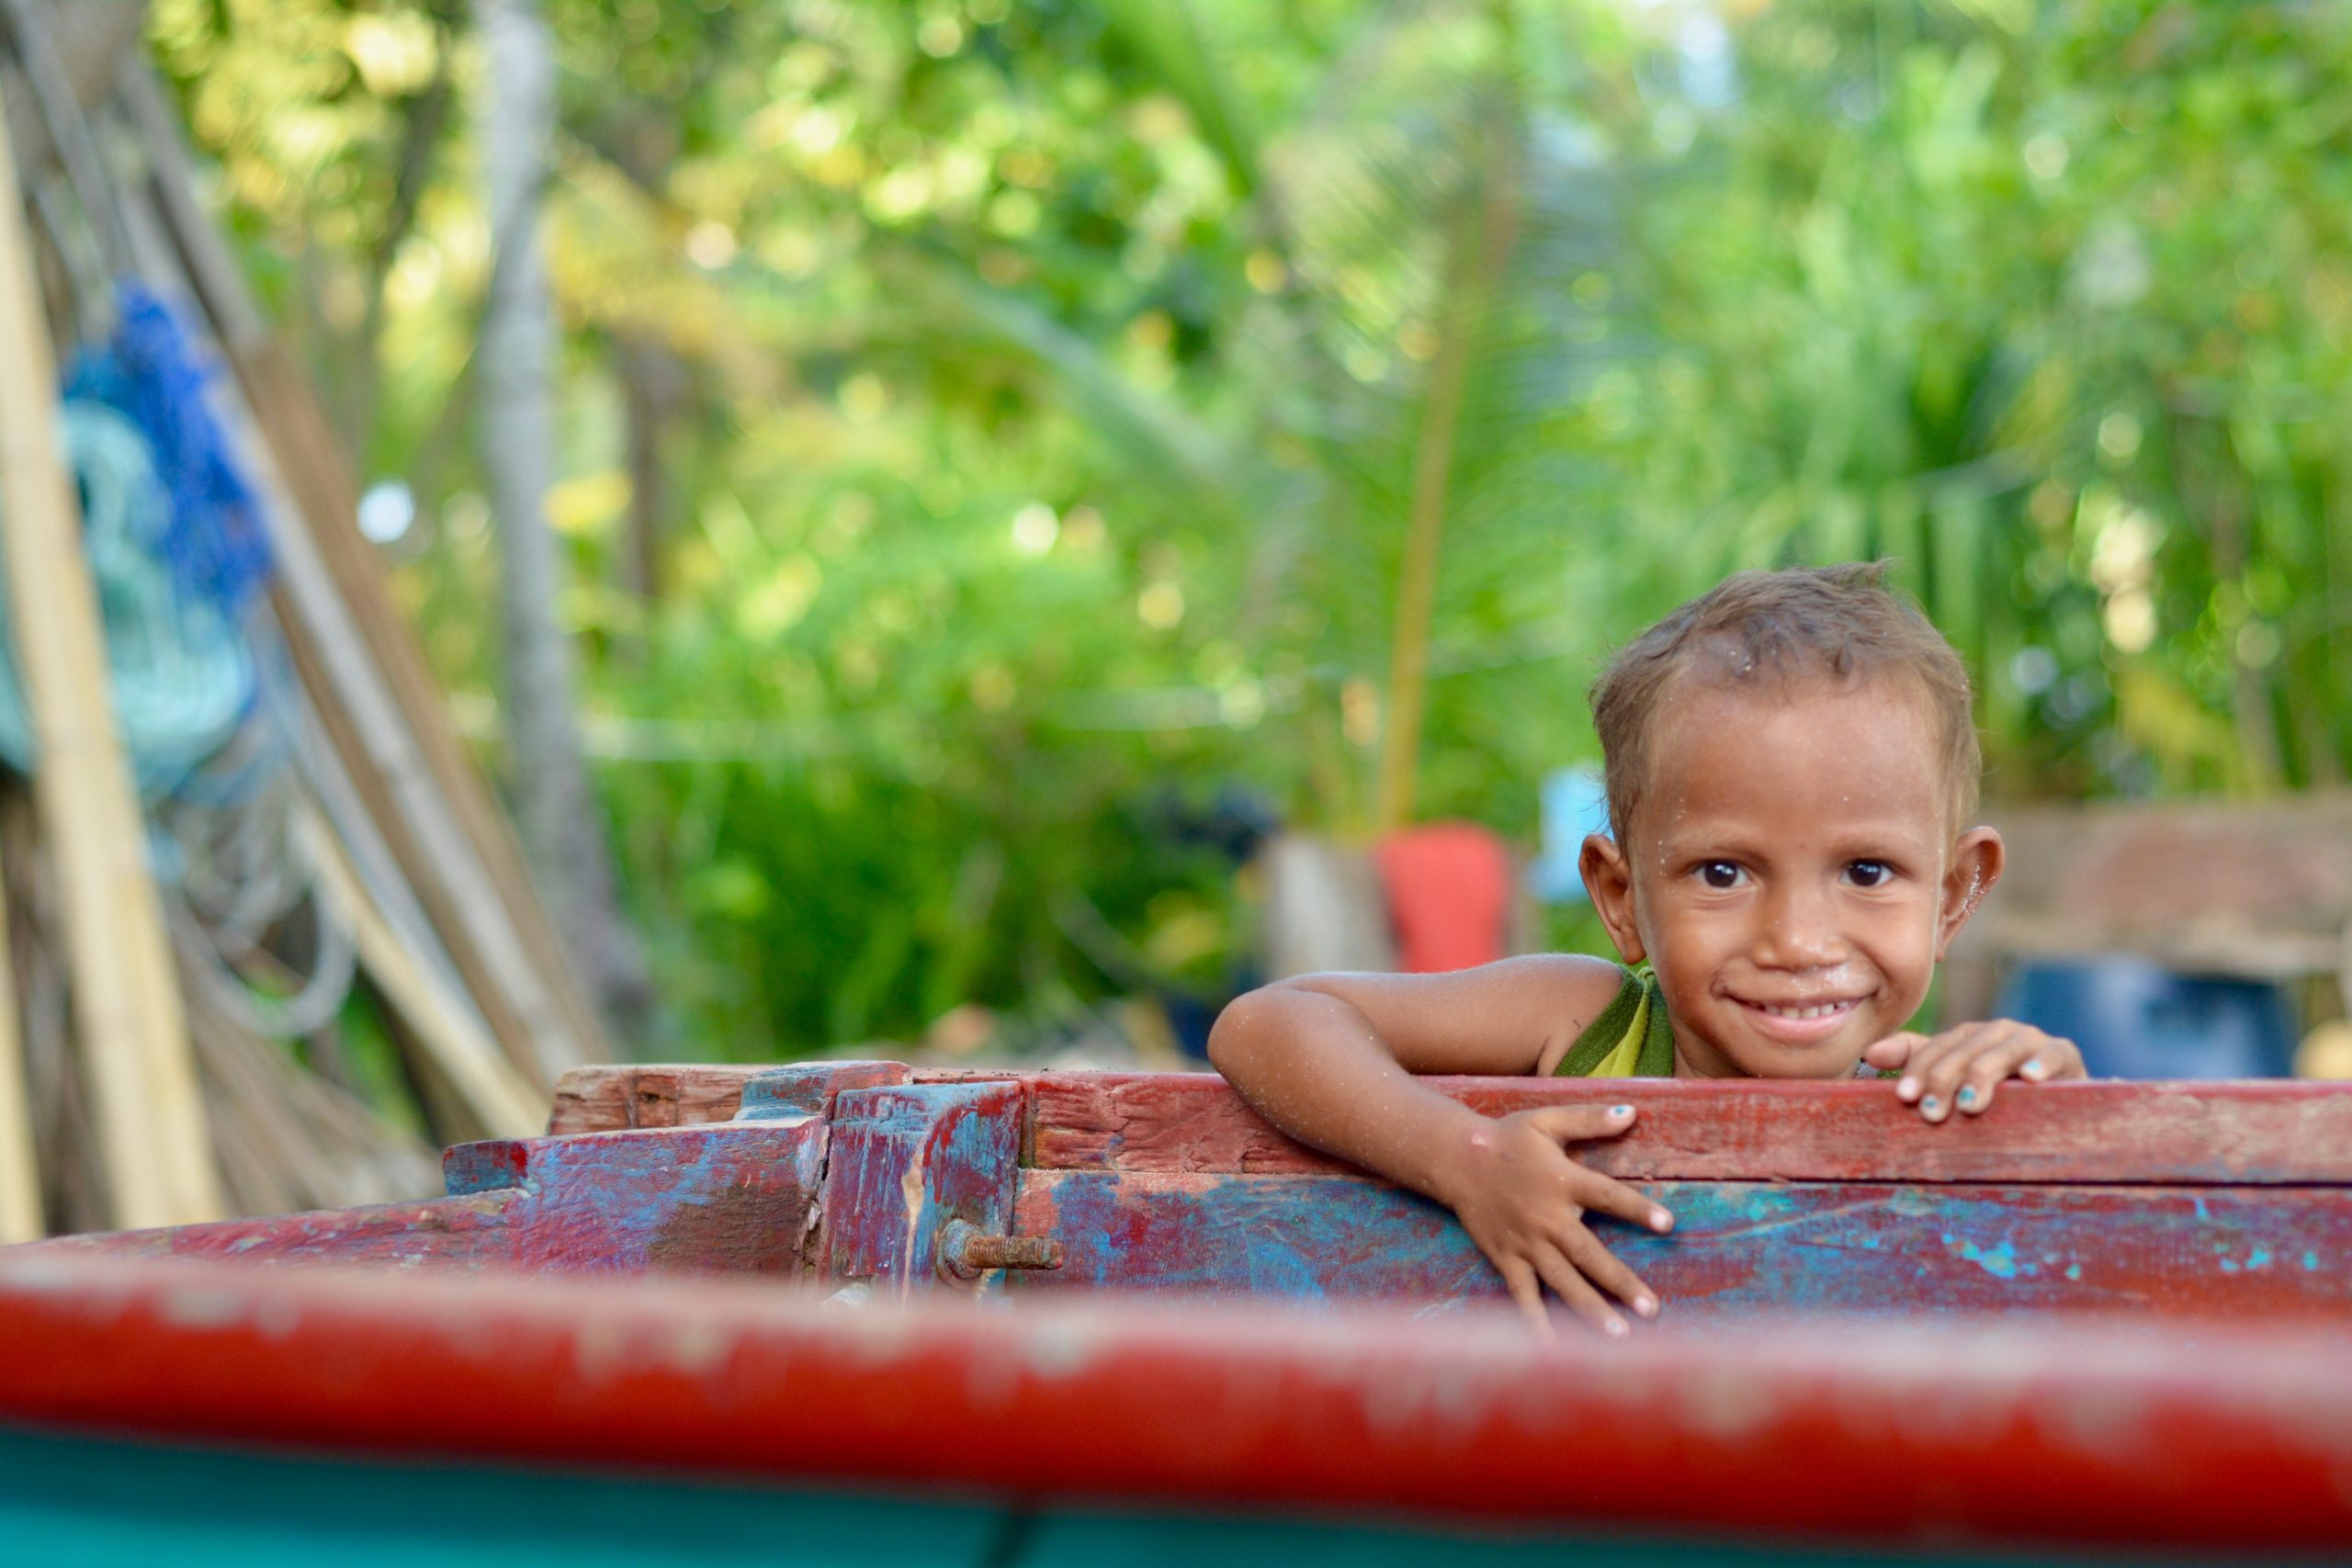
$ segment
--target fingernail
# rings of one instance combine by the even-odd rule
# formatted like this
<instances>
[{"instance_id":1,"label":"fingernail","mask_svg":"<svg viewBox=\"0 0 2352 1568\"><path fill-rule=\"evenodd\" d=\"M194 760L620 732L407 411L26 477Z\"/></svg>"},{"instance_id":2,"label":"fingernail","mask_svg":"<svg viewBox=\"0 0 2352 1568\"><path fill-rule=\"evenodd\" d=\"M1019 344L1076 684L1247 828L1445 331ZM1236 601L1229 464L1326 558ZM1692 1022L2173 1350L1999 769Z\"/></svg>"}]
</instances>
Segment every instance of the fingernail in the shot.
<instances>
[{"instance_id":1,"label":"fingernail","mask_svg":"<svg viewBox=\"0 0 2352 1568\"><path fill-rule=\"evenodd\" d=\"M2046 1066L2039 1057L2028 1060L2020 1069L2020 1076L2031 1079L2037 1079L2042 1077L2048 1070Z\"/></svg>"},{"instance_id":2,"label":"fingernail","mask_svg":"<svg viewBox=\"0 0 2352 1568\"><path fill-rule=\"evenodd\" d=\"M1906 1077L1898 1081L1896 1091L1899 1098L1907 1100L1914 1099L1918 1094L1920 1086L1916 1077Z\"/></svg>"},{"instance_id":3,"label":"fingernail","mask_svg":"<svg viewBox=\"0 0 2352 1568\"><path fill-rule=\"evenodd\" d=\"M1979 1098L1978 1090L1974 1085L1966 1085L1959 1090L1956 1098L1958 1106L1962 1111L1973 1110Z\"/></svg>"},{"instance_id":4,"label":"fingernail","mask_svg":"<svg viewBox=\"0 0 2352 1568\"><path fill-rule=\"evenodd\" d=\"M1634 1311L1645 1319L1655 1318L1658 1310L1658 1303L1655 1299L1647 1296L1637 1296L1632 1303Z\"/></svg>"},{"instance_id":5,"label":"fingernail","mask_svg":"<svg viewBox=\"0 0 2352 1568\"><path fill-rule=\"evenodd\" d=\"M1613 1118L1623 1119L1633 1115L1634 1108L1629 1104L1619 1104L1610 1108L1609 1114Z\"/></svg>"},{"instance_id":6,"label":"fingernail","mask_svg":"<svg viewBox=\"0 0 2352 1568\"><path fill-rule=\"evenodd\" d=\"M1629 1325L1621 1318L1613 1315L1604 1320L1604 1332L1613 1337L1623 1337L1629 1333Z\"/></svg>"},{"instance_id":7,"label":"fingernail","mask_svg":"<svg viewBox=\"0 0 2352 1568\"><path fill-rule=\"evenodd\" d=\"M1653 1210L1650 1214L1648 1223L1654 1230L1662 1233L1669 1230L1674 1221L1671 1213L1663 1210Z\"/></svg>"},{"instance_id":8,"label":"fingernail","mask_svg":"<svg viewBox=\"0 0 2352 1568\"><path fill-rule=\"evenodd\" d=\"M1939 1119L1941 1114L1941 1105L1938 1097L1930 1095L1924 1098L1919 1103L1919 1108L1925 1117L1930 1120Z\"/></svg>"}]
</instances>

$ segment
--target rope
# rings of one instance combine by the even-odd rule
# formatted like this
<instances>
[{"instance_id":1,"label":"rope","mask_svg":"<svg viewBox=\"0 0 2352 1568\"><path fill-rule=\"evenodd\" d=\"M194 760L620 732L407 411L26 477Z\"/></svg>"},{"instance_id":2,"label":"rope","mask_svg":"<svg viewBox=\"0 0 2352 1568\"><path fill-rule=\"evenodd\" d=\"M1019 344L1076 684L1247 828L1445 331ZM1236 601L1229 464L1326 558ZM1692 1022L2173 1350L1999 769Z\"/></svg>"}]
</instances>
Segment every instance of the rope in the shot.
<instances>
[{"instance_id":1,"label":"rope","mask_svg":"<svg viewBox=\"0 0 2352 1568\"><path fill-rule=\"evenodd\" d=\"M60 414L64 456L80 491L89 572L100 604L111 706L149 812L151 861L167 896L171 931L191 981L223 1017L261 1038L299 1038L326 1026L340 1011L356 976L356 940L346 921L311 891L315 872L291 840L291 739L281 710L291 675L254 593L269 568L254 500L204 405L204 375L167 310L134 286L124 285L115 342L78 357ZM13 661L7 597L0 591L0 760L28 774L38 763L37 746ZM264 942L308 905L312 936L309 974L291 977ZM256 988L240 970L258 964L291 994Z\"/></svg>"}]
</instances>

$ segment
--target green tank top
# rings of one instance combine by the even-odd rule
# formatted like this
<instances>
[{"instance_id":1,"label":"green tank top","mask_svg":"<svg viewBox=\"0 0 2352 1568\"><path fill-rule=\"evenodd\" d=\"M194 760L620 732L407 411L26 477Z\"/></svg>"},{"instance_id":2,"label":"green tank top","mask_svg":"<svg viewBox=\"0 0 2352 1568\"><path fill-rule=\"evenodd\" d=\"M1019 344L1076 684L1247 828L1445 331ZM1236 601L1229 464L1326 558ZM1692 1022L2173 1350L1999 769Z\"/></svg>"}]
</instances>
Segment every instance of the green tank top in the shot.
<instances>
[{"instance_id":1,"label":"green tank top","mask_svg":"<svg viewBox=\"0 0 2352 1568\"><path fill-rule=\"evenodd\" d=\"M1586 1029L1556 1067L1553 1076L1592 1077L1672 1077L1675 1061L1674 1038L1665 1002L1655 976L1645 970L1638 972L1620 965L1623 980L1616 997Z\"/></svg>"}]
</instances>

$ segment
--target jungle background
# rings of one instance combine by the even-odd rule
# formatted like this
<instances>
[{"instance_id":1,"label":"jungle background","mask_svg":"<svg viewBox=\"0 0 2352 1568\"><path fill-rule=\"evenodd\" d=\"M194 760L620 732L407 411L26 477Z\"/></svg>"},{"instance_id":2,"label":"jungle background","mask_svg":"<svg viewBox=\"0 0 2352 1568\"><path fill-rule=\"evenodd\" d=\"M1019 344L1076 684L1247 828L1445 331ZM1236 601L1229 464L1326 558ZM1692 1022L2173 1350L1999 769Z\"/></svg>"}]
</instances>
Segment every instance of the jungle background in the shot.
<instances>
[{"instance_id":1,"label":"jungle background","mask_svg":"<svg viewBox=\"0 0 2352 1568\"><path fill-rule=\"evenodd\" d=\"M1331 0L153 0L146 25L248 269L322 387L372 489L363 509L468 732L519 795L548 750L518 735L498 531L544 523L557 547L548 599L577 670L590 833L541 869L561 886L603 829L632 951L586 955L631 1056L764 1057L923 1034L968 1002L1012 1039L1049 1042L1137 988L1214 997L1247 958L1250 889L1213 841L1220 800L1347 840L1409 820L1467 817L1532 848L1543 775L1597 755L1581 694L1609 648L1736 567L1886 555L1973 667L1995 798L2269 795L2339 784L2352 758L2352 6L2078 0L1341 3ZM481 333L499 261L485 169L486 14L504 10L554 67L554 123L536 221L559 330L545 517L500 516L481 452L501 360Z\"/></svg>"}]
</instances>

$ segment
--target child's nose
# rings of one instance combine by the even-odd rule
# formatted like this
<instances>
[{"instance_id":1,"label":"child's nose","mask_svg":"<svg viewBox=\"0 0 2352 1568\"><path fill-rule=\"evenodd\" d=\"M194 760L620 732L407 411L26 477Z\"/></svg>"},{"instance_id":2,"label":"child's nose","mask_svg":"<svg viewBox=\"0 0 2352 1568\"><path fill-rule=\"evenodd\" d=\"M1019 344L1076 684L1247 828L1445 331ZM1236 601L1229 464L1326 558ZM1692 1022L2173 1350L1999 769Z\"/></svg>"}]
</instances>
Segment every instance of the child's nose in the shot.
<instances>
[{"instance_id":1,"label":"child's nose","mask_svg":"<svg viewBox=\"0 0 2352 1568\"><path fill-rule=\"evenodd\" d=\"M1783 886L1768 895L1763 907L1764 920L1756 953L1757 961L1768 966L1784 968L1820 967L1842 962L1847 955L1845 942L1836 922L1831 900L1808 888Z\"/></svg>"}]
</instances>

